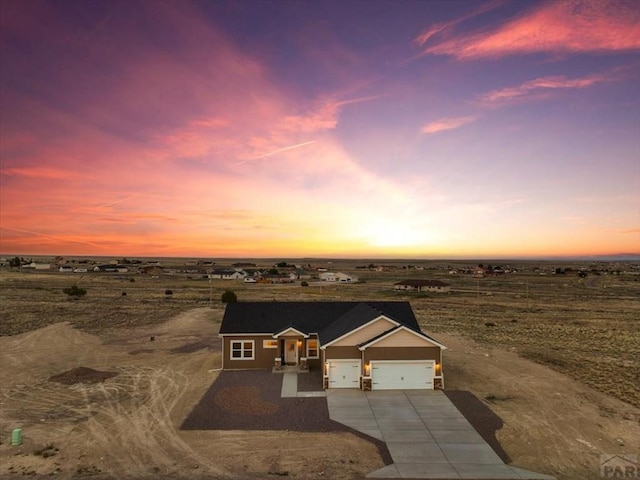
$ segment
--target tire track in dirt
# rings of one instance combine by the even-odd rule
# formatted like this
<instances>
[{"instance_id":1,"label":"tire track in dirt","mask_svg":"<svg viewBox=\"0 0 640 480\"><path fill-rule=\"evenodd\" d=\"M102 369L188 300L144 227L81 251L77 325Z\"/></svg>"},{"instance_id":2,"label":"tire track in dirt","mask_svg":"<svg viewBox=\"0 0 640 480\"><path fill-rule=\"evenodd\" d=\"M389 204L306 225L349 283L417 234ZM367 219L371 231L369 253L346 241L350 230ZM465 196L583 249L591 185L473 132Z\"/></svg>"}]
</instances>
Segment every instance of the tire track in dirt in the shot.
<instances>
[{"instance_id":1,"label":"tire track in dirt","mask_svg":"<svg viewBox=\"0 0 640 480\"><path fill-rule=\"evenodd\" d=\"M129 352L132 345L105 346L98 337L78 331L67 324L61 323L16 336L0 338L0 436L8 438L13 428L23 428L24 452L32 452L42 444L52 443L61 449L48 464L49 470L38 470L37 474L50 474L54 461L67 466L66 473L97 472L121 478L136 478L166 475L184 478L197 465L199 475L223 474L220 468L211 466L204 453L196 453L179 435L172 415L181 416L185 393L196 386L187 374L192 365L207 360L207 356L196 353L185 355L170 353L171 349L181 345L191 335L202 332L203 327L209 326L204 309L181 315L162 329L163 340L155 342L156 352L150 357L132 357ZM49 377L78 366L113 371L119 374L101 383L77 383L70 386L48 381ZM148 341L149 336L130 331L123 339L128 341L133 333ZM23 460L34 465L44 462L35 456ZM0 476L9 472L0 466Z\"/></svg>"}]
</instances>

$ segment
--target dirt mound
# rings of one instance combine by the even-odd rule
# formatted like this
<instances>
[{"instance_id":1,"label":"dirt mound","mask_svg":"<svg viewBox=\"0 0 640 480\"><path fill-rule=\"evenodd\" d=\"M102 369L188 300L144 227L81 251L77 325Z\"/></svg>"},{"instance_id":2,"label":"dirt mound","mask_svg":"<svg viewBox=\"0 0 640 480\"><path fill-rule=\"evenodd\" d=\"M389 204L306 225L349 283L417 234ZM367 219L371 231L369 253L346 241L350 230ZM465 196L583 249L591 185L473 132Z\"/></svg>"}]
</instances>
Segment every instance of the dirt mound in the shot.
<instances>
[{"instance_id":1,"label":"dirt mound","mask_svg":"<svg viewBox=\"0 0 640 480\"><path fill-rule=\"evenodd\" d=\"M110 378L117 376L118 372L99 371L85 367L78 367L48 378L50 382L55 382L67 385L71 385L79 383L86 383L90 384L101 383Z\"/></svg>"}]
</instances>

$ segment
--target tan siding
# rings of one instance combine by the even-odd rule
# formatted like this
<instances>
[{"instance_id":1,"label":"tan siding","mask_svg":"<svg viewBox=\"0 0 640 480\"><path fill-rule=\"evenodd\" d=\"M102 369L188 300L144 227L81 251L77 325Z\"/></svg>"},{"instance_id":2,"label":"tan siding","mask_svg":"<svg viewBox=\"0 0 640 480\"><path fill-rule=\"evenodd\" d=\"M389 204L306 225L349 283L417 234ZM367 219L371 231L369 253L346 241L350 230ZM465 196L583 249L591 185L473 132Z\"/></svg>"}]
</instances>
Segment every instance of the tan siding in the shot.
<instances>
[{"instance_id":1,"label":"tan siding","mask_svg":"<svg viewBox=\"0 0 640 480\"><path fill-rule=\"evenodd\" d=\"M389 330L396 325L383 318L380 318L369 325L348 335L339 341L332 344L332 346L357 346L379 335L384 332Z\"/></svg>"},{"instance_id":2,"label":"tan siding","mask_svg":"<svg viewBox=\"0 0 640 480\"><path fill-rule=\"evenodd\" d=\"M299 338L300 336L301 335L297 333L292 331L284 334L280 335L280 337L295 338Z\"/></svg>"},{"instance_id":3,"label":"tan siding","mask_svg":"<svg viewBox=\"0 0 640 480\"><path fill-rule=\"evenodd\" d=\"M390 336L379 341L374 344L375 347L413 347L436 346L431 342L415 335L405 330L398 330L390 335Z\"/></svg>"},{"instance_id":4,"label":"tan siding","mask_svg":"<svg viewBox=\"0 0 640 480\"><path fill-rule=\"evenodd\" d=\"M380 348L373 347L366 349L364 353L365 364L372 360L434 360L438 363L440 360L440 347L409 347L405 348L401 347L388 347Z\"/></svg>"},{"instance_id":5,"label":"tan siding","mask_svg":"<svg viewBox=\"0 0 640 480\"><path fill-rule=\"evenodd\" d=\"M326 348L325 353L325 360L336 359L359 359L363 356L356 346L345 346L337 347L331 346Z\"/></svg>"},{"instance_id":6,"label":"tan siding","mask_svg":"<svg viewBox=\"0 0 640 480\"><path fill-rule=\"evenodd\" d=\"M278 349L264 349L261 342L265 339L272 339L272 337L267 335L261 336L246 336L230 337L226 336L223 338L224 344L224 350L223 369L229 370L236 369L271 369L274 365ZM254 348L254 360L241 360L231 359L231 341L251 341L252 339L255 343Z\"/></svg>"}]
</instances>

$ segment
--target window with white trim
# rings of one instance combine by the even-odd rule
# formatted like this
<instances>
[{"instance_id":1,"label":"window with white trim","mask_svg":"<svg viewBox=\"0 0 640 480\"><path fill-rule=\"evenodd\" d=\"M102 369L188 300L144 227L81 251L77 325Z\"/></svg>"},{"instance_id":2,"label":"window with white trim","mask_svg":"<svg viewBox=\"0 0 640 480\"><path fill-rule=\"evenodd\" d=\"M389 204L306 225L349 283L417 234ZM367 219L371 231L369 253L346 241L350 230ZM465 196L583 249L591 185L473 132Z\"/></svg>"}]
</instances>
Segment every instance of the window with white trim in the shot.
<instances>
[{"instance_id":1,"label":"window with white trim","mask_svg":"<svg viewBox=\"0 0 640 480\"><path fill-rule=\"evenodd\" d=\"M319 358L318 344L318 340L313 339L309 339L308 341L307 339L307 358Z\"/></svg>"},{"instance_id":2,"label":"window with white trim","mask_svg":"<svg viewBox=\"0 0 640 480\"><path fill-rule=\"evenodd\" d=\"M263 340L263 348L266 349L274 349L278 347L278 340Z\"/></svg>"},{"instance_id":3,"label":"window with white trim","mask_svg":"<svg viewBox=\"0 0 640 480\"><path fill-rule=\"evenodd\" d=\"M255 340L244 340L242 341L231 341L231 360L250 360L254 359L254 348Z\"/></svg>"}]
</instances>

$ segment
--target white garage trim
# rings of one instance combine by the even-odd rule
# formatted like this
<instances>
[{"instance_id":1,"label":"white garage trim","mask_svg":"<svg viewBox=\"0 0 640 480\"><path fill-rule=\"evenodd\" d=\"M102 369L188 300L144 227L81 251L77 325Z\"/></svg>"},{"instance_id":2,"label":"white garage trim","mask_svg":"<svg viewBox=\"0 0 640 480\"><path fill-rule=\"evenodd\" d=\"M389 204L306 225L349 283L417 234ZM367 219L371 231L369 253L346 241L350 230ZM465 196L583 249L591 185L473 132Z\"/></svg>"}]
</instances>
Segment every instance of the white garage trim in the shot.
<instances>
[{"instance_id":1,"label":"white garage trim","mask_svg":"<svg viewBox=\"0 0 640 480\"><path fill-rule=\"evenodd\" d=\"M328 388L360 388L361 368L361 359L331 359L327 361L328 373Z\"/></svg>"},{"instance_id":2,"label":"white garage trim","mask_svg":"<svg viewBox=\"0 0 640 480\"><path fill-rule=\"evenodd\" d=\"M426 389L434 389L435 364L435 360L376 360L370 362L371 366L372 390Z\"/></svg>"}]
</instances>

